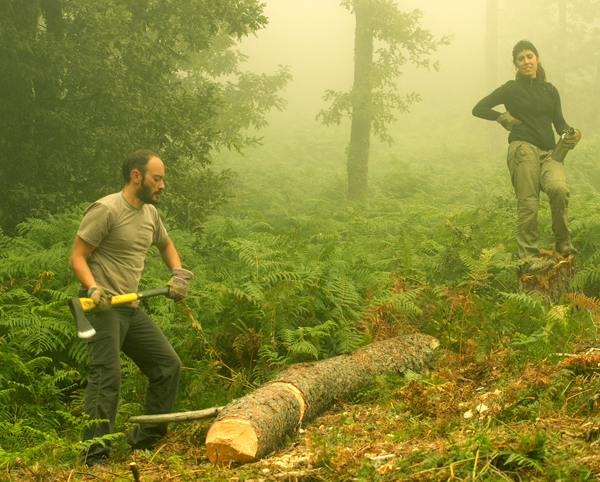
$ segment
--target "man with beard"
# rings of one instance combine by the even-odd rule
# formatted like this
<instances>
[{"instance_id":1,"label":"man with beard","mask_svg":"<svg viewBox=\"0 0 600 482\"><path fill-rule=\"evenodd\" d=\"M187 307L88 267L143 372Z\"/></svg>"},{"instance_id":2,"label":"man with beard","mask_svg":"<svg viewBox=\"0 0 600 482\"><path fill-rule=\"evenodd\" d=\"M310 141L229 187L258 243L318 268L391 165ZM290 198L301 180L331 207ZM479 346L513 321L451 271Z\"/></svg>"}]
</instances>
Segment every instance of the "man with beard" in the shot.
<instances>
[{"instance_id":1,"label":"man with beard","mask_svg":"<svg viewBox=\"0 0 600 482\"><path fill-rule=\"evenodd\" d=\"M84 409L87 421L83 430L83 441L98 439L102 443L93 443L81 454L81 460L89 466L99 463L108 457L111 445L109 434L113 433L121 385L120 350L132 359L149 380L143 414L171 413L174 404L181 370L181 361L160 329L136 302L111 306L110 296L137 292L146 254L151 245L157 246L163 261L172 272L169 296L177 302L185 299L188 289L187 281L193 278L192 272L182 269L179 256L163 225L155 207L164 188L164 165L157 155L148 150L139 150L127 156L122 169L125 184L122 191L102 198L87 208L73 244L70 260L70 266L80 283L79 297L88 296L94 300L96 308L85 313L97 333L86 341L90 371L84 399ZM137 425L129 434L127 441L133 449L148 449L167 433L167 423Z\"/></svg>"}]
</instances>

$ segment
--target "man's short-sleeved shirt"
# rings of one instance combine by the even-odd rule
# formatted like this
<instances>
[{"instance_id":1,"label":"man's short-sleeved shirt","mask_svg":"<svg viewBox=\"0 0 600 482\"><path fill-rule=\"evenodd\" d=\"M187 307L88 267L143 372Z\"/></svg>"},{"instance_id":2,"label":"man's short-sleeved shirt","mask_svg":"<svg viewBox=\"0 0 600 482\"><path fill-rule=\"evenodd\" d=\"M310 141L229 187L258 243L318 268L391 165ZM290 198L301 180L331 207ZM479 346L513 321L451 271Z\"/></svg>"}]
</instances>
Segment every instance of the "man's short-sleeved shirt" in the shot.
<instances>
[{"instance_id":1,"label":"man's short-sleeved shirt","mask_svg":"<svg viewBox=\"0 0 600 482\"><path fill-rule=\"evenodd\" d=\"M112 295L124 294L137 291L139 282L144 265L145 256L150 246L160 244L166 240L168 236L156 209L152 204L145 204L139 209L126 200L122 191L102 198L89 206L86 210L77 234L83 240L96 248L88 257L87 262L96 283Z\"/></svg>"}]
</instances>

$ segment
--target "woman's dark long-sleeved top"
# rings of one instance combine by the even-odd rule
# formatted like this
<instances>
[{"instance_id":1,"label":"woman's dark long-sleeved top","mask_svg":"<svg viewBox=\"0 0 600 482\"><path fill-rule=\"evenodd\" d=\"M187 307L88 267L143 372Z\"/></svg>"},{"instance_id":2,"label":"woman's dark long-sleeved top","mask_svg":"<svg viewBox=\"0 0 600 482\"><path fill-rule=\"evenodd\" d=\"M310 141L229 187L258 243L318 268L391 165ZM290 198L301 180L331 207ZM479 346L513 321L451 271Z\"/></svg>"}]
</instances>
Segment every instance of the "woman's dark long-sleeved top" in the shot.
<instances>
[{"instance_id":1,"label":"woman's dark long-sleeved top","mask_svg":"<svg viewBox=\"0 0 600 482\"><path fill-rule=\"evenodd\" d=\"M568 126L563 117L559 93L555 86L547 82L541 82L537 79L521 78L509 81L484 98L474 107L472 112L474 116L489 120L495 120L502 114L492 109L498 105L504 104L506 110L515 118L523 123L514 127L509 135L508 141L521 140L526 141L543 150L552 150L555 146L555 138L552 129L552 123L560 136Z\"/></svg>"}]
</instances>

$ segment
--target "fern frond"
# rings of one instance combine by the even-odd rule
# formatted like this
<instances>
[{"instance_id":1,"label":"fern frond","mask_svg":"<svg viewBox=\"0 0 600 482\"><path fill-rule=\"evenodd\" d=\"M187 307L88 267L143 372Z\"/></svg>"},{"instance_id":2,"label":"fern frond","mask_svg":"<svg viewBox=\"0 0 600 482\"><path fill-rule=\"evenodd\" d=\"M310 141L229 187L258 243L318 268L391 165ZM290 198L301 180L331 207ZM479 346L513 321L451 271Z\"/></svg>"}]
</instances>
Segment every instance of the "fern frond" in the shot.
<instances>
[{"instance_id":1,"label":"fern frond","mask_svg":"<svg viewBox=\"0 0 600 482\"><path fill-rule=\"evenodd\" d=\"M593 297L589 297L581 293L565 293L565 299L570 302L576 307L580 309L586 309L593 313L597 313L600 309L600 299Z\"/></svg>"},{"instance_id":2,"label":"fern frond","mask_svg":"<svg viewBox=\"0 0 600 482\"><path fill-rule=\"evenodd\" d=\"M543 300L540 295L536 292L524 293L514 293L500 292L499 295L512 302L522 304L533 310L539 308L543 306Z\"/></svg>"}]
</instances>

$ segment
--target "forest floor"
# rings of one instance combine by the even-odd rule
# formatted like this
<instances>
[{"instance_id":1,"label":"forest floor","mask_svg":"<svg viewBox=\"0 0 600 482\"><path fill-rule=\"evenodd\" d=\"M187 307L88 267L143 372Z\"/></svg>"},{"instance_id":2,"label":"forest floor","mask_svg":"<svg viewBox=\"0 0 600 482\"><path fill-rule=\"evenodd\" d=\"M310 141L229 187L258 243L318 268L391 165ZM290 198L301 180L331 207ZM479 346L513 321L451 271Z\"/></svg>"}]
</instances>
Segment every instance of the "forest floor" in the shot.
<instances>
[{"instance_id":1,"label":"forest floor","mask_svg":"<svg viewBox=\"0 0 600 482\"><path fill-rule=\"evenodd\" d=\"M600 352L589 348L577 355L566 355L559 364L529 363L516 370L507 353L496 353L480 364L450 353L442 353L431 372L415 376L408 380L395 377L380 378L374 388L348 403L340 402L325 414L297 432L279 451L258 462L237 467L214 466L208 462L203 443L210 421L187 422L174 426L163 444L154 451L137 451L132 454L115 453L108 463L90 468L72 465L46 467L18 462L0 468L9 481L81 481L136 480L129 464L138 464L140 481L185 481L189 480L265 482L274 481L406 481L543 480L600 480L600 424L598 399Z\"/></svg>"},{"instance_id":2,"label":"forest floor","mask_svg":"<svg viewBox=\"0 0 600 482\"><path fill-rule=\"evenodd\" d=\"M207 459L204 444L211 420L171 424L169 434L155 450L129 453L122 434L131 428L125 420L142 409L144 386L129 362L123 386L117 431L121 434L107 463L89 468L76 462L81 422L81 395L61 400L43 368L13 375L19 385L10 412L0 403L9 436L1 445L0 482L134 481L226 481L237 482L320 481L600 481L600 355L598 335L600 293L600 173L597 143L582 147L567 165L572 195L571 225L579 252L579 287L588 287L579 304L561 299L550 303L522 292L516 281L514 226L516 204L503 158L492 159L468 150L440 151L446 163L415 157L414 167L393 156L381 156L371 186L373 196L355 205L344 200L345 164L329 152L342 152L335 143L317 142L307 135L305 142L281 146L268 155L273 164L266 167L259 155L245 157L235 201L208 220L200 248L183 252L198 269L196 290L191 290L187 303L195 308L194 315L214 336L209 340L187 327L187 314L152 304L168 335L189 367L181 410L208 408L240 396L250 383L238 389L206 375L207 367L216 366L213 351L238 363L233 369L250 375L261 361L268 367L274 357L236 359L231 346L247 334L248 347L259 338L265 313L276 301L278 313L290 314L281 328L298 328L296 308L304 306L311 314L312 342L323 349L314 358L333 356L317 338L316 328L331 318L332 309L321 300L332 299L343 308L337 327L356 328L360 312L368 316L385 303L395 302L398 312L386 311L388 327L415 329L438 338L441 344L434 367L427 374L379 377L373 387L350 400L338 401L329 411L291 435L282 448L260 461L236 467L213 466ZM40 313L38 304L56 305L56 299L45 295L34 282L47 272L48 258L59 260L54 277L68 288L67 255L53 244L72 224L67 217L38 234L31 223L30 237L53 240L48 253L43 246L30 251L16 249L34 242L20 237L13 242L22 284L33 292L20 295L10 318L4 305L6 333L16 333L27 311ZM553 242L549 204L543 199L539 220L541 245L549 248ZM371 297L375 286L394 288L400 272L407 281L400 290ZM149 281L160 279L158 254L145 268ZM355 303L345 290L334 291L336 278L355 288ZM20 341L2 368L18 367ZM60 328L60 312L53 308L45 314ZM184 247L187 233L174 233L175 245ZM40 332L37 318L31 318L30 334ZM82 347L66 337L85 364ZM239 288L251 286L259 293L253 298ZM292 356L292 344L280 344L281 352ZM283 269L294 272L287 279L278 279ZM18 424L9 414L27 414ZM47 339L54 342L58 332L46 331ZM315 269L326 283L310 278ZM369 339L385 338L371 329ZM140 473L136 478L130 466L133 462ZM210 353L205 348L222 340ZM48 441L38 447L29 440Z\"/></svg>"}]
</instances>

